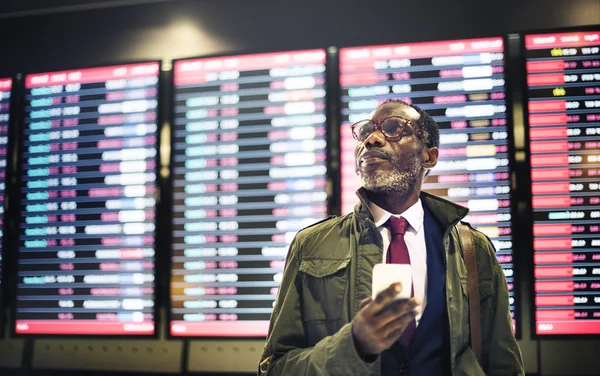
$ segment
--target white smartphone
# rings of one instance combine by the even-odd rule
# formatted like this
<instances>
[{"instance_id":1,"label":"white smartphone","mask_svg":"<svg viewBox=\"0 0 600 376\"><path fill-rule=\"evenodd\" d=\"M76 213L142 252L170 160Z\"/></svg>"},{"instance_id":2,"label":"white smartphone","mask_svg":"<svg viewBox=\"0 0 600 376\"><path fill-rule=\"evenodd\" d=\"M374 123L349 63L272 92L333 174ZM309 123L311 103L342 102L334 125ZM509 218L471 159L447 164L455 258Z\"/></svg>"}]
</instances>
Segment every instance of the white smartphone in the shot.
<instances>
[{"instance_id":1,"label":"white smartphone","mask_svg":"<svg viewBox=\"0 0 600 376\"><path fill-rule=\"evenodd\" d=\"M411 297L412 275L411 266L406 264L376 264L373 269L372 290L372 297L374 299L382 291L388 288L393 283L399 282L402 286L402 289L400 293L394 297L394 300L399 300L408 299Z\"/></svg>"}]
</instances>

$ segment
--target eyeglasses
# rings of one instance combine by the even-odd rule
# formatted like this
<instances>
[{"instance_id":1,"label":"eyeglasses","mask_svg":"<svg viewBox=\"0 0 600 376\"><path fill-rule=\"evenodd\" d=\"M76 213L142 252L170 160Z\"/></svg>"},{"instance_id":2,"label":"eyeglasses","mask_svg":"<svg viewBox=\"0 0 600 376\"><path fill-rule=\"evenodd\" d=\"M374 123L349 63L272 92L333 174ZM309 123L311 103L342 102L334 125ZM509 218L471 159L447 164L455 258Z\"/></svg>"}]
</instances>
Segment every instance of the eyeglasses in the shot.
<instances>
[{"instance_id":1,"label":"eyeglasses","mask_svg":"<svg viewBox=\"0 0 600 376\"><path fill-rule=\"evenodd\" d=\"M391 116L378 121L368 120L362 120L352 125L351 129L353 137L358 141L364 142L372 133L379 129L388 141L400 141L404 135L418 134L417 130L413 127L411 120L397 116Z\"/></svg>"}]
</instances>

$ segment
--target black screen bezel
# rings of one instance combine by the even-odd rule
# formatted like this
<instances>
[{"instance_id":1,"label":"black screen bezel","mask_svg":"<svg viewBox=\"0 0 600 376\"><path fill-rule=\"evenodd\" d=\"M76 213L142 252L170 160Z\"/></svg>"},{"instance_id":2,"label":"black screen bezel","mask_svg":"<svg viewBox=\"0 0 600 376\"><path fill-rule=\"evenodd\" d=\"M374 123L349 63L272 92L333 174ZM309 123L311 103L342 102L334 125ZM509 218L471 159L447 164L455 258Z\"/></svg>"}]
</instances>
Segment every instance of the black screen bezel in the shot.
<instances>
[{"instance_id":1,"label":"black screen bezel","mask_svg":"<svg viewBox=\"0 0 600 376\"><path fill-rule=\"evenodd\" d=\"M63 67L59 69L23 74L23 79L19 88L22 93L22 106L18 119L22 125L18 131L18 141L15 145L18 149L17 153L18 165L16 173L18 183L15 191L19 198L15 205L15 221L16 225L14 267L14 294L12 305L10 327L12 337L31 338L64 338L91 339L142 338L154 339L159 337L160 321L160 292L158 280L160 276L159 271L157 239L160 236L157 225L158 208L160 204L160 182L159 177L160 155L159 151L161 130L163 123L163 116L160 104L162 90L161 85L162 69L162 60L134 60L132 61L113 61L100 64L72 67ZM17 299L18 271L18 256L19 248L18 244L20 233L20 214L21 202L20 193L22 188L20 179L23 175L24 141L25 119L27 117L25 101L26 91L26 79L28 75L49 74L63 71L113 67L134 64L147 64L156 62L159 66L157 88L157 114L156 123L157 127L156 136L157 141L156 145L157 151L155 159L155 167L154 172L156 176L155 187L156 191L155 198L155 242L154 246L155 254L154 285L154 332L150 334L81 334L54 334L20 333L16 332L17 310L16 303Z\"/></svg>"},{"instance_id":2,"label":"black screen bezel","mask_svg":"<svg viewBox=\"0 0 600 376\"><path fill-rule=\"evenodd\" d=\"M511 187L510 197L511 223L511 237L513 244L511 249L513 258L513 288L515 301L514 318L516 323L515 328L515 338L518 340L522 339L521 290L521 267L517 261L521 259L515 251L515 232L520 235L520 230L515 224L514 217L518 209L518 195L512 183L512 178L518 169L515 157L515 153L516 149L515 145L514 130L513 101L512 94L513 88L510 82L507 71L510 66L510 57L508 53L509 38L508 35L500 36L485 36L480 36L460 39L438 40L429 40L417 42L395 43L399 45L415 45L420 43L441 42L449 42L453 41L460 42L468 41L478 39L499 38L503 40L503 52L504 56L503 61L505 86L504 87L506 107L506 118L507 122L506 129L508 136L507 140L509 164L509 171L511 178L508 182ZM384 45L374 45L352 46L340 48L340 53L346 49L379 47ZM341 209L341 176L338 189L340 193L340 201L339 206ZM337 147L341 157L341 136ZM340 121L337 128L341 127L341 104L340 107ZM341 90L340 75L338 72L338 83ZM340 160L340 172L342 166ZM340 56L338 63L342 60ZM341 91L340 91L340 99L341 101Z\"/></svg>"},{"instance_id":3,"label":"black screen bezel","mask_svg":"<svg viewBox=\"0 0 600 376\"><path fill-rule=\"evenodd\" d=\"M328 51L332 51L331 48L316 47L296 50L273 50L269 51L259 50L249 50L225 54L216 54L206 55L176 59L172 60L172 70L170 84L170 118L171 130L170 169L168 185L168 194L171 204L169 208L170 214L168 219L170 256L169 261L169 293L167 315L166 336L171 339L191 340L196 339L231 340L261 340L266 339L267 335L263 336L206 336L191 334L193 335L173 335L171 331L172 315L172 301L170 291L170 286L172 282L172 275L171 270L173 254L173 224L174 214L173 209L174 177L175 137L175 122L176 118L175 103L176 90L174 69L177 62L200 59L241 57L247 55L281 53L290 53L317 50L321 50L326 53L325 70L325 84L326 90L329 89L330 81L335 80L335 77L330 77L330 73L331 69L329 65L331 58ZM330 154L330 146L332 145L330 141L332 127L332 121L336 109L334 103L330 103L330 94L327 90L325 99L326 103L326 141L327 159L326 163L327 195L327 202L328 214L335 214L333 206L335 201L329 187L331 187L336 178L331 167L333 157Z\"/></svg>"},{"instance_id":4,"label":"black screen bezel","mask_svg":"<svg viewBox=\"0 0 600 376\"><path fill-rule=\"evenodd\" d=\"M525 130L525 148L527 168L530 173L526 176L521 176L526 185L530 185L527 193L526 210L529 227L527 230L525 240L530 246L530 251L529 262L533 273L535 267L534 260L534 252L533 217L533 211L532 204L533 194L531 189L533 181L531 175L531 171L530 128L528 120L530 115L528 107L529 99L527 80L527 72L526 65L527 59L526 38L528 35L541 34L550 34L574 32L600 31L600 25L587 25L573 27L552 29L532 30L520 33L521 38L520 45L521 59L519 68L522 75L522 80L521 84L523 103L523 111ZM595 340L600 338L600 333L596 334L537 334L537 321L536 317L537 307L535 304L535 285L536 279L532 273L531 278L530 288L528 292L532 298L530 321L531 329L531 338L535 340L563 340L584 339Z\"/></svg>"}]
</instances>

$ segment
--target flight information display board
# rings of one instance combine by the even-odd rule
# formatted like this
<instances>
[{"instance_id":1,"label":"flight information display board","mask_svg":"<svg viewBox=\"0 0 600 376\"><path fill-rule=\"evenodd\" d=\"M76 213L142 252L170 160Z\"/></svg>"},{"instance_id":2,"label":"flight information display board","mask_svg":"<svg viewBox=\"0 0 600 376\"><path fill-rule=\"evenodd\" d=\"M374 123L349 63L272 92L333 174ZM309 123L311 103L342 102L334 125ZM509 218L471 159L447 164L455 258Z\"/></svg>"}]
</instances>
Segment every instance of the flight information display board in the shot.
<instances>
[{"instance_id":1,"label":"flight information display board","mask_svg":"<svg viewBox=\"0 0 600 376\"><path fill-rule=\"evenodd\" d=\"M531 161L535 280L535 333L541 335L600 334L600 100L600 30L590 31L525 35L525 45L528 97L528 115Z\"/></svg>"},{"instance_id":2,"label":"flight information display board","mask_svg":"<svg viewBox=\"0 0 600 376\"><path fill-rule=\"evenodd\" d=\"M1 283L2 279L3 241L4 219L4 201L6 185L7 156L8 138L8 132L10 116L10 110L12 83L12 79L8 78L0 78L0 327L3 324L1 319L3 315L2 298L2 288ZM1 327L0 332L2 332Z\"/></svg>"},{"instance_id":3,"label":"flight information display board","mask_svg":"<svg viewBox=\"0 0 600 376\"><path fill-rule=\"evenodd\" d=\"M361 185L355 171L354 151L357 143L351 135L351 124L369 117L371 112L380 104L390 99L400 99L420 107L431 115L440 127L440 155L438 164L430 173L423 185L423 190L467 207L471 210L467 221L490 237L497 251L497 256L504 269L510 292L511 315L515 316L515 297L512 243L510 174L503 42L503 38L491 38L350 48L340 49L340 68L342 117L341 132L342 188L342 214L350 212L358 201L355 192Z\"/></svg>"},{"instance_id":4,"label":"flight information display board","mask_svg":"<svg viewBox=\"0 0 600 376\"><path fill-rule=\"evenodd\" d=\"M311 50L176 61L174 66L175 102L173 161L174 198L173 209L173 248L171 286L171 334L175 336L266 336L271 312L281 279L288 248L297 231L325 217L327 208L326 179L325 50Z\"/></svg>"},{"instance_id":5,"label":"flight information display board","mask_svg":"<svg viewBox=\"0 0 600 376\"><path fill-rule=\"evenodd\" d=\"M16 314L15 332L21 334L154 335L155 259L155 207L157 135L157 108L159 63L145 63L27 75L25 82L25 119L20 192L20 227L18 252Z\"/></svg>"}]
</instances>

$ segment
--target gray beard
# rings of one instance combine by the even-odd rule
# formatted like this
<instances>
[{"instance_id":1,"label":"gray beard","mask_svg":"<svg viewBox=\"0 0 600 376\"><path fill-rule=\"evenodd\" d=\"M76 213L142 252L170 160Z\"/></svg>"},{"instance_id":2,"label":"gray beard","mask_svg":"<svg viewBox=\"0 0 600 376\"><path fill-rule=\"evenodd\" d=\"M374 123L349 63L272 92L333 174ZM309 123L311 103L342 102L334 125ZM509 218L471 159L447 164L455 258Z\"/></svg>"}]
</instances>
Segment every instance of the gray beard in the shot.
<instances>
[{"instance_id":1,"label":"gray beard","mask_svg":"<svg viewBox=\"0 0 600 376\"><path fill-rule=\"evenodd\" d=\"M406 197L412 192L419 175L421 168L418 158L416 154L411 154L405 157L405 164L401 163L397 156L390 156L390 162L394 168L390 171L381 171L377 170L370 174L362 174L359 168L358 161L356 165L356 172L360 179L363 187L367 190L375 193L386 194L398 197Z\"/></svg>"}]
</instances>

